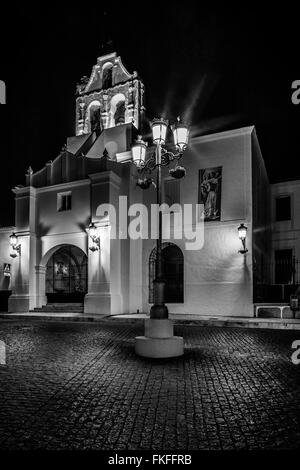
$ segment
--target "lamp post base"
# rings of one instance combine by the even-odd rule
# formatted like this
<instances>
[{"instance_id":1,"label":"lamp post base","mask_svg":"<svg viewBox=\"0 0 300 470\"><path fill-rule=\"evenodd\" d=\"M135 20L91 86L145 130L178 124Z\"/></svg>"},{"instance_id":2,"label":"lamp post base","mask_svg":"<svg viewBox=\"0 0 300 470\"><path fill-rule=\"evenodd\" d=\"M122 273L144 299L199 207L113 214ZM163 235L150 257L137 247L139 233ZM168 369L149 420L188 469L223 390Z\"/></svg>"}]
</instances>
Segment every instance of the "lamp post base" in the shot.
<instances>
[{"instance_id":1,"label":"lamp post base","mask_svg":"<svg viewBox=\"0 0 300 470\"><path fill-rule=\"evenodd\" d=\"M145 336L140 336L135 338L135 351L137 355L150 358L165 358L178 357L184 355L184 344L183 337L173 336L173 321L166 319L150 319L145 320Z\"/></svg>"},{"instance_id":2,"label":"lamp post base","mask_svg":"<svg viewBox=\"0 0 300 470\"><path fill-rule=\"evenodd\" d=\"M165 304L160 304L156 305L156 304L152 306L150 310L150 318L153 319L168 319L168 310Z\"/></svg>"}]
</instances>

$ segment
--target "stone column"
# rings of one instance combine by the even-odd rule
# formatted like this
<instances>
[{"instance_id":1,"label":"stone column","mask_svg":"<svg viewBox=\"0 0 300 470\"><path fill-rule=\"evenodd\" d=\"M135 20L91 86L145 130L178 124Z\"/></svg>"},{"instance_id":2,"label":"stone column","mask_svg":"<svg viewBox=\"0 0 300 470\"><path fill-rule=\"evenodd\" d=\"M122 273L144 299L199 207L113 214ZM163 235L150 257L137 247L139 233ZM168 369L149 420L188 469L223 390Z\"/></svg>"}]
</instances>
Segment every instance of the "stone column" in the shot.
<instances>
[{"instance_id":1,"label":"stone column","mask_svg":"<svg viewBox=\"0 0 300 470\"><path fill-rule=\"evenodd\" d=\"M103 107L101 113L101 123L103 127L103 129L107 129L109 124L108 107L108 100L109 96L107 94L103 94Z\"/></svg>"},{"instance_id":2,"label":"stone column","mask_svg":"<svg viewBox=\"0 0 300 470\"><path fill-rule=\"evenodd\" d=\"M35 267L36 263L36 252L37 252L35 227L36 223L36 189L30 186L29 187L17 188L13 189L16 195L16 228L15 232L18 238L18 243L20 246L20 254L13 260L14 282L12 294L9 299L9 303L8 308L9 312L26 312L32 309L36 306L36 298L37 294L36 287Z\"/></svg>"},{"instance_id":3,"label":"stone column","mask_svg":"<svg viewBox=\"0 0 300 470\"><path fill-rule=\"evenodd\" d=\"M40 265L36 266L35 265L36 285L36 299L35 306L40 308L42 306L47 304L47 299L45 291L46 291L46 266Z\"/></svg>"},{"instance_id":4,"label":"stone column","mask_svg":"<svg viewBox=\"0 0 300 470\"><path fill-rule=\"evenodd\" d=\"M106 171L89 176L91 179L92 209L92 215L91 220L97 226L100 239L100 248L96 251L88 250L88 292L85 297L84 308L84 313L105 315L122 313L122 298L120 282L121 261L120 244L120 240L112 237L112 230L115 230L115 219L109 215L105 217L98 212L99 204L110 204L116 208L116 214L118 214L118 203L119 187L121 180L116 174L111 171ZM89 239L89 248L91 248L91 239Z\"/></svg>"},{"instance_id":5,"label":"stone column","mask_svg":"<svg viewBox=\"0 0 300 470\"><path fill-rule=\"evenodd\" d=\"M105 223L103 224L97 224L100 237L100 249L97 251L91 251L89 248L88 261L88 292L85 297L84 306L84 312L91 314L100 314L105 315L115 313L120 313L120 301L119 296L112 293L111 276L111 264L110 259L111 255L110 244L110 224ZM88 244L91 245L91 239Z\"/></svg>"},{"instance_id":6,"label":"stone column","mask_svg":"<svg viewBox=\"0 0 300 470\"><path fill-rule=\"evenodd\" d=\"M83 102L79 102L77 110L78 121L77 122L77 135L79 135L83 134L84 130L85 118L85 103Z\"/></svg>"}]
</instances>

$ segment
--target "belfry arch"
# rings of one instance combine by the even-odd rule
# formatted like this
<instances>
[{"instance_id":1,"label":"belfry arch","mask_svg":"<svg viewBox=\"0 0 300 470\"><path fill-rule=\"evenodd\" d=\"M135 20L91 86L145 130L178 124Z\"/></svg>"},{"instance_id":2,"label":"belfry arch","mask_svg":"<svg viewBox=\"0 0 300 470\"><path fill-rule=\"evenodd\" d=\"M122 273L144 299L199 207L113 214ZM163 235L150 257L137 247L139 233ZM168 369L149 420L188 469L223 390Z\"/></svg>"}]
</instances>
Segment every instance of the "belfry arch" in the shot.
<instances>
[{"instance_id":1,"label":"belfry arch","mask_svg":"<svg viewBox=\"0 0 300 470\"><path fill-rule=\"evenodd\" d=\"M124 94L120 93L119 93L115 95L114 95L111 100L110 111L110 122L109 127L113 127L119 125L124 124L126 120L126 100Z\"/></svg>"},{"instance_id":2,"label":"belfry arch","mask_svg":"<svg viewBox=\"0 0 300 470\"><path fill-rule=\"evenodd\" d=\"M87 113L88 121L88 130L91 132L100 132L101 128L101 119L100 106L100 102L98 101L92 101L88 107Z\"/></svg>"}]
</instances>

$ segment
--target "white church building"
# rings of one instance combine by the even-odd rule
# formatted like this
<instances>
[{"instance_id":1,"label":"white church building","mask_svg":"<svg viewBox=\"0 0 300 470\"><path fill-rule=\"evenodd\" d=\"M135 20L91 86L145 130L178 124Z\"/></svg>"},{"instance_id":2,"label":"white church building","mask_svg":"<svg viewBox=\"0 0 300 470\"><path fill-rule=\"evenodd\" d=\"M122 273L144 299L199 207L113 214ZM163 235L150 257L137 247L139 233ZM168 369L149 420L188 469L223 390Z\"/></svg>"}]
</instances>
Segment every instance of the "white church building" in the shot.
<instances>
[{"instance_id":1,"label":"white church building","mask_svg":"<svg viewBox=\"0 0 300 470\"><path fill-rule=\"evenodd\" d=\"M102 315L141 312L148 313L153 301L153 282L155 269L156 239L132 238L122 231L122 236L112 237L112 231L119 231L121 218L128 225L133 218L123 209L119 212L120 196L126 197L127 207L140 202L149 208L155 202L156 192L153 185L144 190L137 186L138 171L132 162L131 147L138 135L144 133L146 120L144 103L145 95L144 85L136 73L129 73L115 52L98 58L89 79L83 79L77 89L75 135L68 138L59 155L35 172L29 167L25 184L12 188L15 195L15 226L0 228L0 289L8 298L7 312L26 312L60 303L68 308L68 304L76 304L86 314ZM166 167L163 174L163 198L167 204L204 204L213 197L214 207L205 209L203 226L204 244L198 250L186 250L186 239L177 237L174 224L177 211L163 214L174 229L168 234L166 223L163 230L163 249L167 287L166 302L170 313L228 316L253 316L257 284L270 282L271 272L263 277L261 266L271 262L275 255L274 249L285 249L284 236L272 237L272 198L281 197L281 187L269 185L267 174L254 127L247 127L192 138L181 162L186 169L186 176L179 181L171 177ZM242 247L237 228L242 224L247 227L246 253L240 253ZM101 210L102 204L112 204L118 213L116 219ZM288 249L298 250L298 240L288 240ZM92 238L90 226L96 227L97 238ZM149 138L147 155L151 154L153 147ZM284 186L283 196L289 192L289 188Z\"/></svg>"}]
</instances>

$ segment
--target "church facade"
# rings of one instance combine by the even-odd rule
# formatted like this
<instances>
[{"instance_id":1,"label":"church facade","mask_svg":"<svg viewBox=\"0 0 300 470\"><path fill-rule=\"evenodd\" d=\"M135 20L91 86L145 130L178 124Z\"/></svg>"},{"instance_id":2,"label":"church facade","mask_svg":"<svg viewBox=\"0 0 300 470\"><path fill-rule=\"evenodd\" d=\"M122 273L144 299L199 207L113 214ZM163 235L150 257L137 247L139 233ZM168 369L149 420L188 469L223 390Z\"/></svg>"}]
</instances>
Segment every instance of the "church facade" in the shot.
<instances>
[{"instance_id":1,"label":"church facade","mask_svg":"<svg viewBox=\"0 0 300 470\"><path fill-rule=\"evenodd\" d=\"M68 138L59 155L36 172L29 168L26 177L26 184L15 187L15 227L0 228L0 259L2 268L0 286L1 292L9 292L8 312L26 312L43 308L51 303L82 304L83 313L104 315L141 312L148 313L153 299L153 282L155 273L156 241L151 236L130 238L126 229L134 218L130 208L142 203L148 210L150 226L151 207L156 201L156 192L153 185L144 190L137 186L138 171L132 161L131 147L138 135L145 133L145 87L136 72L129 73L115 52L98 58L89 78L85 77L77 87L75 135ZM270 211L271 191L254 126L192 138L182 160L187 175L181 180L173 179L167 168L163 169L162 197L168 206L163 209L163 248L167 286L166 301L170 313L179 314L254 316L255 287L260 276L258 267L263 261L272 259L272 247ZM203 243L196 249L186 249L191 239L179 232L176 210L185 204L201 204L204 210L200 217L196 210L189 221L183 221L193 233L198 222L202 224ZM240 253L242 248L237 229L242 223L247 228L246 253ZM155 150L150 140L147 150L147 157ZM103 207L115 207L116 217Z\"/></svg>"}]
</instances>

